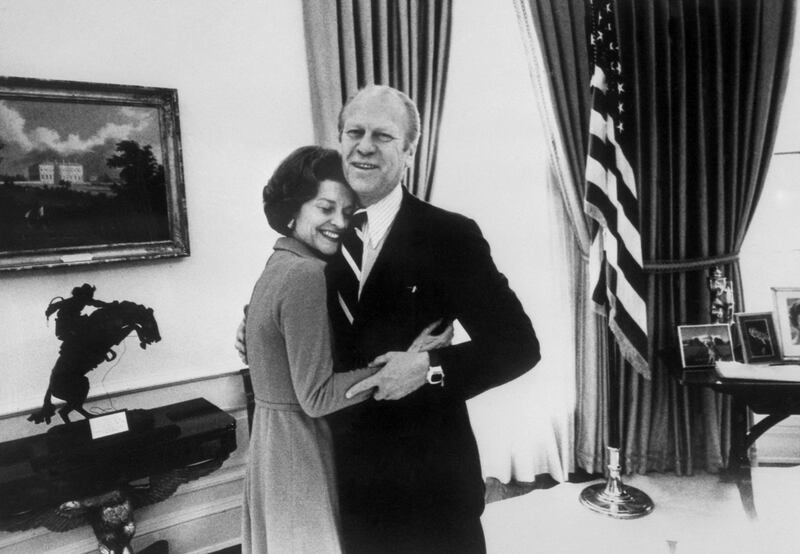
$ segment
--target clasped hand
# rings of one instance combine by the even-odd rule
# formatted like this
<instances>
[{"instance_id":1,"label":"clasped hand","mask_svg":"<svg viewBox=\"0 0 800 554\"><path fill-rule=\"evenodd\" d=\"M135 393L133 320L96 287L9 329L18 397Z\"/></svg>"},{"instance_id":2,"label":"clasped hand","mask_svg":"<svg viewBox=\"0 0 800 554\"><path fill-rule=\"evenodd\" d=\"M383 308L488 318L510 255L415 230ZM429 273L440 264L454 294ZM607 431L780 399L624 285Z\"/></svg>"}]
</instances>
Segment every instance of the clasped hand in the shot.
<instances>
[{"instance_id":1,"label":"clasped hand","mask_svg":"<svg viewBox=\"0 0 800 554\"><path fill-rule=\"evenodd\" d=\"M377 373L353 385L346 393L346 397L350 398L356 394L375 388L373 398L377 400L398 400L417 390L426 383L426 375L429 368L429 358L427 351L449 345L452 340L454 331L452 323L440 334L434 336L433 331L441 324L441 320L437 320L426 327L414 341L407 352L388 352L376 358L370 363L368 367L382 367Z\"/></svg>"},{"instance_id":2,"label":"clasped hand","mask_svg":"<svg viewBox=\"0 0 800 554\"><path fill-rule=\"evenodd\" d=\"M378 372L352 386L345 394L348 399L357 394L375 388L373 396L376 400L395 400L400 399L415 391L426 383L426 374L429 367L429 357L426 351L450 345L455 331L451 323L439 334L432 333L441 323L440 319L425 327L406 352L388 352L374 359L368 366L374 368L381 368ZM247 364L245 333L245 319L243 319L237 329L235 347L242 361Z\"/></svg>"},{"instance_id":3,"label":"clasped hand","mask_svg":"<svg viewBox=\"0 0 800 554\"><path fill-rule=\"evenodd\" d=\"M373 398L377 400L396 400L404 397L413 392L425 384L427 370L429 366L429 358L427 352L387 352L371 362L369 367L381 367L380 371L352 386L345 394L348 399L357 394L375 388Z\"/></svg>"}]
</instances>

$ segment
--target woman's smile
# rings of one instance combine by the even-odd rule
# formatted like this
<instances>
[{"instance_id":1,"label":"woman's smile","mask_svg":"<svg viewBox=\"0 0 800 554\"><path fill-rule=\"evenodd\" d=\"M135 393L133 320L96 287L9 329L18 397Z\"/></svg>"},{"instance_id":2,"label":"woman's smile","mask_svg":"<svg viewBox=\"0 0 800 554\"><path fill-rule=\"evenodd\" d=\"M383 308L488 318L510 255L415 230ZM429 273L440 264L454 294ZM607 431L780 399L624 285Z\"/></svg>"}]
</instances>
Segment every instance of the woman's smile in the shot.
<instances>
[{"instance_id":1,"label":"woman's smile","mask_svg":"<svg viewBox=\"0 0 800 554\"><path fill-rule=\"evenodd\" d=\"M337 243L341 241L342 232L341 230L323 229L319 229L319 233L322 234L326 238Z\"/></svg>"}]
</instances>

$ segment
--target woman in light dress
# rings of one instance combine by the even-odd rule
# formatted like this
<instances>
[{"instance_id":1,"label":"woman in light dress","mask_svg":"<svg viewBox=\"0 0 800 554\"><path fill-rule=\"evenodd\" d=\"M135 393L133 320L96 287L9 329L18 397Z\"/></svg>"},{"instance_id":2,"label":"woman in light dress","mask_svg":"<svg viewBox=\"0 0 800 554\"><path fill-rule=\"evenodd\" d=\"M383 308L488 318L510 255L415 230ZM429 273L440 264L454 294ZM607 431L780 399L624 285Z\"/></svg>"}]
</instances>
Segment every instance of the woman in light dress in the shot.
<instances>
[{"instance_id":1,"label":"woman in light dress","mask_svg":"<svg viewBox=\"0 0 800 554\"><path fill-rule=\"evenodd\" d=\"M252 293L245 321L246 356L254 389L255 403L243 505L243 552L259 554L314 553L341 553L338 504L331 435L323 416L369 398L368 392L345 400L346 389L378 370L372 367L334 374L324 272L326 258L335 254L356 206L356 197L346 183L337 151L310 146L297 149L280 164L263 191L264 210L270 226L281 234ZM410 348L420 350L444 346L451 336L449 330L440 336L432 336L433 323Z\"/></svg>"}]
</instances>

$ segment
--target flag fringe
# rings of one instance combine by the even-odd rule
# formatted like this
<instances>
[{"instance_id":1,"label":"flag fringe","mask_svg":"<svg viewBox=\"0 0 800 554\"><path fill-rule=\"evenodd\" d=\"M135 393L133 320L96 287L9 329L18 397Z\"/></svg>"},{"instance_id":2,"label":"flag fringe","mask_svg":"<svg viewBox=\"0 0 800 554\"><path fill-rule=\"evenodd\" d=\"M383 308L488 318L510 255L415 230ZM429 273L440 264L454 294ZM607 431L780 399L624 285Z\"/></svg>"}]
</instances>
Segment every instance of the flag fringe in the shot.
<instances>
[{"instance_id":1,"label":"flag fringe","mask_svg":"<svg viewBox=\"0 0 800 554\"><path fill-rule=\"evenodd\" d=\"M608 322L609 328L614 336L617 344L620 350L621 354L632 367L638 373L646 380L651 380L652 376L648 361L644 358L628 339L626 335L618 325L613 317L609 317Z\"/></svg>"}]
</instances>

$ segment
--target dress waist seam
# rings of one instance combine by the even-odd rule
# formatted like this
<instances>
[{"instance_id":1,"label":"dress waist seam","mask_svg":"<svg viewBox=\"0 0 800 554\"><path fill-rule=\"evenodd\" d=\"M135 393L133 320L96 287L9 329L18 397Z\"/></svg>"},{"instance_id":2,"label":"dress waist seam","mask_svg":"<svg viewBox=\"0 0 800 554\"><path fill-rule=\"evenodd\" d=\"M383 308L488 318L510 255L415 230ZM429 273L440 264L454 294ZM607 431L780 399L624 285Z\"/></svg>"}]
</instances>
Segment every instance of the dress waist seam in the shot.
<instances>
[{"instance_id":1,"label":"dress waist seam","mask_svg":"<svg viewBox=\"0 0 800 554\"><path fill-rule=\"evenodd\" d=\"M255 397L255 404L260 407L272 410L282 411L297 412L303 412L302 407L297 403L286 403L274 402L261 399Z\"/></svg>"}]
</instances>

